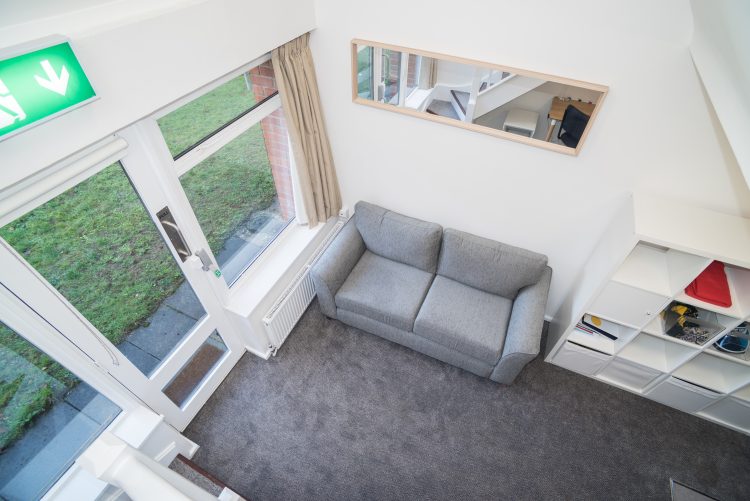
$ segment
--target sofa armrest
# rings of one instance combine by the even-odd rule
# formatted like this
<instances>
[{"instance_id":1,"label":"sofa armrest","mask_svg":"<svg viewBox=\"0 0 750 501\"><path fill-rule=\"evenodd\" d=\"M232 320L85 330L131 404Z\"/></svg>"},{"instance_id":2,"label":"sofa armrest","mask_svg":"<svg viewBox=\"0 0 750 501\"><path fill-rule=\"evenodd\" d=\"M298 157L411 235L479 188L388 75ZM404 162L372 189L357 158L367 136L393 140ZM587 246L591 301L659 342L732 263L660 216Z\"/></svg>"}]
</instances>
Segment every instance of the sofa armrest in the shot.
<instances>
[{"instance_id":1,"label":"sofa armrest","mask_svg":"<svg viewBox=\"0 0 750 501\"><path fill-rule=\"evenodd\" d=\"M363 254L366 248L363 240L354 223L353 217L344 226L334 240L324 252L312 268L310 272L317 295L321 311L330 318L336 318L335 296Z\"/></svg>"},{"instance_id":2,"label":"sofa armrest","mask_svg":"<svg viewBox=\"0 0 750 501\"><path fill-rule=\"evenodd\" d=\"M552 271L547 265L539 281L535 284L522 288L514 302L502 354L490 377L494 381L506 384L510 384L527 363L534 359L539 354L544 321L544 316L551 279Z\"/></svg>"}]
</instances>

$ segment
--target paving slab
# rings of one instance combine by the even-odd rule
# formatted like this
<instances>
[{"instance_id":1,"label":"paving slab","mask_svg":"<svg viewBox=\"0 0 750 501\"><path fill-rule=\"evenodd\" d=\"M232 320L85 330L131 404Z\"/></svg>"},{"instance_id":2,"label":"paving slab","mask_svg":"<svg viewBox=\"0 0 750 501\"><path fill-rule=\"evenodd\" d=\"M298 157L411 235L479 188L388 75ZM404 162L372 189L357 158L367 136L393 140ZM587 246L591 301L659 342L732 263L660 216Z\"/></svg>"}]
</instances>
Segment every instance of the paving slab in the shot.
<instances>
[{"instance_id":1,"label":"paving slab","mask_svg":"<svg viewBox=\"0 0 750 501\"><path fill-rule=\"evenodd\" d=\"M205 310L189 284L186 280L171 296L166 299L163 303L183 314L197 320L201 318L205 315Z\"/></svg>"},{"instance_id":2,"label":"paving slab","mask_svg":"<svg viewBox=\"0 0 750 501\"><path fill-rule=\"evenodd\" d=\"M99 424L108 423L119 413L120 409L108 399L100 394L86 383L80 383L65 396L65 401L70 405L78 410Z\"/></svg>"},{"instance_id":3,"label":"paving slab","mask_svg":"<svg viewBox=\"0 0 750 501\"><path fill-rule=\"evenodd\" d=\"M166 305L162 304L149 320L149 325L134 330L126 340L159 360L161 360L179 343L195 324L196 320L173 309Z\"/></svg>"},{"instance_id":4,"label":"paving slab","mask_svg":"<svg viewBox=\"0 0 750 501\"><path fill-rule=\"evenodd\" d=\"M132 363L142 372L146 375L150 375L154 368L158 366L161 360L152 355L126 340L118 346L118 348L128 360Z\"/></svg>"},{"instance_id":5,"label":"paving slab","mask_svg":"<svg viewBox=\"0 0 750 501\"><path fill-rule=\"evenodd\" d=\"M14 447L12 452L18 451L22 458L16 458L15 464L3 465L3 476L6 476L6 465L13 469L13 475L3 481L0 490L0 497L9 501L37 499L49 488L51 482L57 479L78 455L83 447L99 434L103 425L94 421L65 402L60 402L43 416L44 423L38 423L33 429L34 433L27 433L22 440L29 439L22 447ZM6 461L3 454L3 463Z\"/></svg>"}]
</instances>

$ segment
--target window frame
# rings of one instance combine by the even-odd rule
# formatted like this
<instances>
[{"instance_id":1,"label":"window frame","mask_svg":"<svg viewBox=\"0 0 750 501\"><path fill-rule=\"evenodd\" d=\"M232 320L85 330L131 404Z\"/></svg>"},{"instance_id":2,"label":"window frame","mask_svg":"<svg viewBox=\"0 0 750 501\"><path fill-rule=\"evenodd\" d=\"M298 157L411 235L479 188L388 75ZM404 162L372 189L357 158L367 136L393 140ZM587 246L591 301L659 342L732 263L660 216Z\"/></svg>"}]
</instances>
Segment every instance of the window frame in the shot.
<instances>
[{"instance_id":1,"label":"window frame","mask_svg":"<svg viewBox=\"0 0 750 501\"><path fill-rule=\"evenodd\" d=\"M275 112L283 109L280 94L275 92L218 128L176 156L169 154L171 171L176 175L177 183L182 187L179 178L237 138ZM197 89L147 117L150 126L151 134L153 140L163 144L163 150L169 151L165 138L158 124L159 119L234 79L245 74L271 59L271 54L267 53L258 58ZM225 289L219 294L227 305L235 294L239 294L241 289L247 285L243 279L264 254L275 248L275 244L293 227L301 221L299 216L301 209L295 206L295 214L273 240L267 243L253 259L246 264L241 274L230 283L225 283ZM289 164L293 188L296 183L297 170L290 139L287 134L289 146ZM213 250L206 246L214 261L218 263ZM188 200L188 207L194 213L192 206ZM295 193L295 203L298 198Z\"/></svg>"}]
</instances>

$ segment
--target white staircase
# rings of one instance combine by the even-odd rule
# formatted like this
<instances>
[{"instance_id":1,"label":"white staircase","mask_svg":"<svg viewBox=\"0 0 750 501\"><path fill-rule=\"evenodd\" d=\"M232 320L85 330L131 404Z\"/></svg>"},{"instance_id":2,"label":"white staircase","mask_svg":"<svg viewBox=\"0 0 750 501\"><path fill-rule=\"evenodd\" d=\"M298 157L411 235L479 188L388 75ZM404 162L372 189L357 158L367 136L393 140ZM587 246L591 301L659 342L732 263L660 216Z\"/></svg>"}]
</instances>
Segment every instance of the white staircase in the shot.
<instances>
[{"instance_id":1,"label":"white staircase","mask_svg":"<svg viewBox=\"0 0 750 501\"><path fill-rule=\"evenodd\" d=\"M481 91L477 92L476 98L472 112L467 114L467 119L470 115L471 120L497 108L538 87L547 81L519 75L510 74L496 84L488 87Z\"/></svg>"},{"instance_id":2,"label":"white staircase","mask_svg":"<svg viewBox=\"0 0 750 501\"><path fill-rule=\"evenodd\" d=\"M425 99L423 110L436 114L468 122L473 122L474 118L485 114L542 85L546 81L501 71L477 68L472 81L461 85L444 85L438 83L431 93L429 99Z\"/></svg>"}]
</instances>

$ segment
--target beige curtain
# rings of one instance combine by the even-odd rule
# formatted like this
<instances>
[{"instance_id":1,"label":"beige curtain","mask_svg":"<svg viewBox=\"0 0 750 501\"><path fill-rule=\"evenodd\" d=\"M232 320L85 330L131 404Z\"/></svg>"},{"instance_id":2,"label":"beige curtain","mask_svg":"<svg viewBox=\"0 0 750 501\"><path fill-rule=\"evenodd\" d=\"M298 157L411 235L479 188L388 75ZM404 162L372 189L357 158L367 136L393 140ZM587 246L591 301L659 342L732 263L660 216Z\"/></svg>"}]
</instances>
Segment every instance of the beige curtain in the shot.
<instances>
[{"instance_id":1,"label":"beige curtain","mask_svg":"<svg viewBox=\"0 0 750 501\"><path fill-rule=\"evenodd\" d=\"M308 44L309 34L305 34L272 51L272 59L277 85L288 124L288 129L297 168L301 198L311 227L337 214L341 207L341 198L333 160L321 109L319 93L311 54Z\"/></svg>"},{"instance_id":2,"label":"beige curtain","mask_svg":"<svg viewBox=\"0 0 750 501\"><path fill-rule=\"evenodd\" d=\"M429 88L435 87L437 82L437 74L438 60L434 58L430 58L430 64L428 82Z\"/></svg>"}]
</instances>

